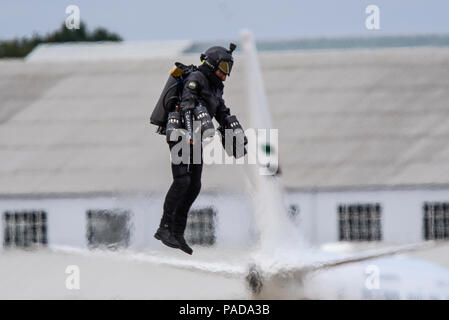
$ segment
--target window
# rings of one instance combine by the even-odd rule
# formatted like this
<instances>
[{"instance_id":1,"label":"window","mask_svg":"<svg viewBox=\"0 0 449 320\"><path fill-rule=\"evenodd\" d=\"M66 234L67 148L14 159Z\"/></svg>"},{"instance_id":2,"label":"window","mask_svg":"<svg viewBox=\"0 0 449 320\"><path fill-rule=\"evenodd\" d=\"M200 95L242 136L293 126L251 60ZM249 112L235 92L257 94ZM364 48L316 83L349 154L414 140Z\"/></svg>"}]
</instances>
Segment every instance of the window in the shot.
<instances>
[{"instance_id":1,"label":"window","mask_svg":"<svg viewBox=\"0 0 449 320\"><path fill-rule=\"evenodd\" d=\"M3 243L4 247L12 247L27 248L37 246L47 246L47 214L43 211L8 211L3 214L4 237L4 241Z\"/></svg>"},{"instance_id":2,"label":"window","mask_svg":"<svg viewBox=\"0 0 449 320\"><path fill-rule=\"evenodd\" d=\"M87 236L89 248L97 248L110 249L114 250L122 247L126 247L129 245L130 235L130 213L127 211L116 209L110 210L91 210L87 211Z\"/></svg>"},{"instance_id":3,"label":"window","mask_svg":"<svg viewBox=\"0 0 449 320\"><path fill-rule=\"evenodd\" d=\"M213 208L208 208L198 209L192 210L189 212L185 234L186 240L189 244L194 245L202 245L209 246L214 244L216 239L215 236L215 219L216 213Z\"/></svg>"},{"instance_id":4,"label":"window","mask_svg":"<svg viewBox=\"0 0 449 320\"><path fill-rule=\"evenodd\" d=\"M338 209L339 215L339 237L340 241L377 241L382 239L381 230L381 205L377 203L375 204L361 204L339 205Z\"/></svg>"},{"instance_id":5,"label":"window","mask_svg":"<svg viewBox=\"0 0 449 320\"><path fill-rule=\"evenodd\" d=\"M423 223L424 229L424 238L427 240L441 239L445 239L449 238L449 202L426 202L423 207L424 211L424 219Z\"/></svg>"}]
</instances>

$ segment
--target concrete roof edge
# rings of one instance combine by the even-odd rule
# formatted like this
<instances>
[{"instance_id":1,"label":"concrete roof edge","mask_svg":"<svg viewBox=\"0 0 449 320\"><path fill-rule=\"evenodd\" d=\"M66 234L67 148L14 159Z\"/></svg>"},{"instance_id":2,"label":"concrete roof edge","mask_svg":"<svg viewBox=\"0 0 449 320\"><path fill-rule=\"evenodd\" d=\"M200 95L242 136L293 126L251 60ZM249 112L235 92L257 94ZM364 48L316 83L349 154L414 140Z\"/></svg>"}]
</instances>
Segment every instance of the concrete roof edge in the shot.
<instances>
[{"instance_id":1,"label":"concrete roof edge","mask_svg":"<svg viewBox=\"0 0 449 320\"><path fill-rule=\"evenodd\" d=\"M429 190L449 190L449 183L444 183L440 184L434 183L429 183L427 184L409 184L387 185L363 185L341 186L317 187L316 186L306 187L287 187L286 190L288 192L301 192L308 193L331 192L356 192L379 191L406 191Z\"/></svg>"}]
</instances>

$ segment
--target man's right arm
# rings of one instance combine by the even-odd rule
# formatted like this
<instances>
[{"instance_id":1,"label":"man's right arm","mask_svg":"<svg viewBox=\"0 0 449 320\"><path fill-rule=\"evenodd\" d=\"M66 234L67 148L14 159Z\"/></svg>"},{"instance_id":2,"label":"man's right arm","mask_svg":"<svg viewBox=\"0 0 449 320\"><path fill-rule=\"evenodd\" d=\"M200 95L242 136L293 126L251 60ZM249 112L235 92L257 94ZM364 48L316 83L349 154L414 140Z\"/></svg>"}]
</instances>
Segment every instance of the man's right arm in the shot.
<instances>
[{"instance_id":1,"label":"man's right arm","mask_svg":"<svg viewBox=\"0 0 449 320\"><path fill-rule=\"evenodd\" d=\"M187 77L187 78L184 82L184 86L181 97L181 104L180 102L181 111L193 110L199 102L200 98L200 93L203 86L202 79L198 76L193 73Z\"/></svg>"}]
</instances>

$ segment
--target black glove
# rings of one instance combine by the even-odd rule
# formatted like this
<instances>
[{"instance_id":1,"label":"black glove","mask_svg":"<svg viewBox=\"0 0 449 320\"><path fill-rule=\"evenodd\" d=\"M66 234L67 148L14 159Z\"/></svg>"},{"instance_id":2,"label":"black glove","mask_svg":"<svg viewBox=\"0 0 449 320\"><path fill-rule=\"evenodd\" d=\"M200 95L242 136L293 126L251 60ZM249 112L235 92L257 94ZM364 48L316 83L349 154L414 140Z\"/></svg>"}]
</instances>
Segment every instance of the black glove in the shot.
<instances>
[{"instance_id":1,"label":"black glove","mask_svg":"<svg viewBox=\"0 0 449 320\"><path fill-rule=\"evenodd\" d=\"M196 107L195 108L193 112L196 120L201 122L201 132L202 138L203 140L214 135L214 126L211 118L208 111L204 106L200 105Z\"/></svg>"},{"instance_id":2,"label":"black glove","mask_svg":"<svg viewBox=\"0 0 449 320\"><path fill-rule=\"evenodd\" d=\"M178 111L173 111L168 114L168 118L166 128L166 138L167 142L175 142L179 139L175 139L176 133L175 135L174 133L172 138L172 133L182 127L182 122L181 113Z\"/></svg>"},{"instance_id":3,"label":"black glove","mask_svg":"<svg viewBox=\"0 0 449 320\"><path fill-rule=\"evenodd\" d=\"M220 126L218 129L222 137L222 144L226 152L229 156L233 156L237 159L247 154L246 146L248 142L247 138L244 132L243 128L237 119L235 115L230 115L225 118L223 122L223 126ZM227 148L226 143L226 139L232 138L232 143ZM233 134L232 134L227 137L226 133L226 129L231 129ZM232 151L230 149L232 145Z\"/></svg>"}]
</instances>

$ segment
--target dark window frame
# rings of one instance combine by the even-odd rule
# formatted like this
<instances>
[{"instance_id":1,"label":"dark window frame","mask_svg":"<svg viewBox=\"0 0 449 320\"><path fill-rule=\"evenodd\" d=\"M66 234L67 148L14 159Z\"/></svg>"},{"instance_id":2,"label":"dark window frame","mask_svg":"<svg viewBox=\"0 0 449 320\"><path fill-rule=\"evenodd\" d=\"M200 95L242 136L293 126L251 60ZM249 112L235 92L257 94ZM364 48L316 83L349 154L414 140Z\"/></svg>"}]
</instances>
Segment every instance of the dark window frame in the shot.
<instances>
[{"instance_id":1,"label":"dark window frame","mask_svg":"<svg viewBox=\"0 0 449 320\"><path fill-rule=\"evenodd\" d=\"M217 212L214 207L208 206L209 207L197 208L193 209L189 211L188 216L185 233L185 238L187 242L191 245L211 246L216 243L216 232Z\"/></svg>"},{"instance_id":2,"label":"dark window frame","mask_svg":"<svg viewBox=\"0 0 449 320\"><path fill-rule=\"evenodd\" d=\"M3 221L3 248L23 248L46 247L48 244L48 213L44 210L39 209L37 210L8 210L4 212L2 217Z\"/></svg>"},{"instance_id":3,"label":"dark window frame","mask_svg":"<svg viewBox=\"0 0 449 320\"><path fill-rule=\"evenodd\" d=\"M423 203L423 236L424 240L434 240L449 239L449 202L439 201L434 201L432 202L428 201Z\"/></svg>"},{"instance_id":4,"label":"dark window frame","mask_svg":"<svg viewBox=\"0 0 449 320\"><path fill-rule=\"evenodd\" d=\"M382 241L382 206L378 203L351 203L349 204L339 204L337 208L339 228L339 241Z\"/></svg>"},{"instance_id":5,"label":"dark window frame","mask_svg":"<svg viewBox=\"0 0 449 320\"><path fill-rule=\"evenodd\" d=\"M132 220L131 218L132 214L130 210L116 208L111 209L90 209L86 211L86 235L87 245L89 249L105 249L114 250L126 248L130 245L131 238ZM96 220L96 219L99 225L95 226ZM117 228L125 228L122 230L117 230ZM112 228L112 230L107 230L107 228Z\"/></svg>"}]
</instances>

